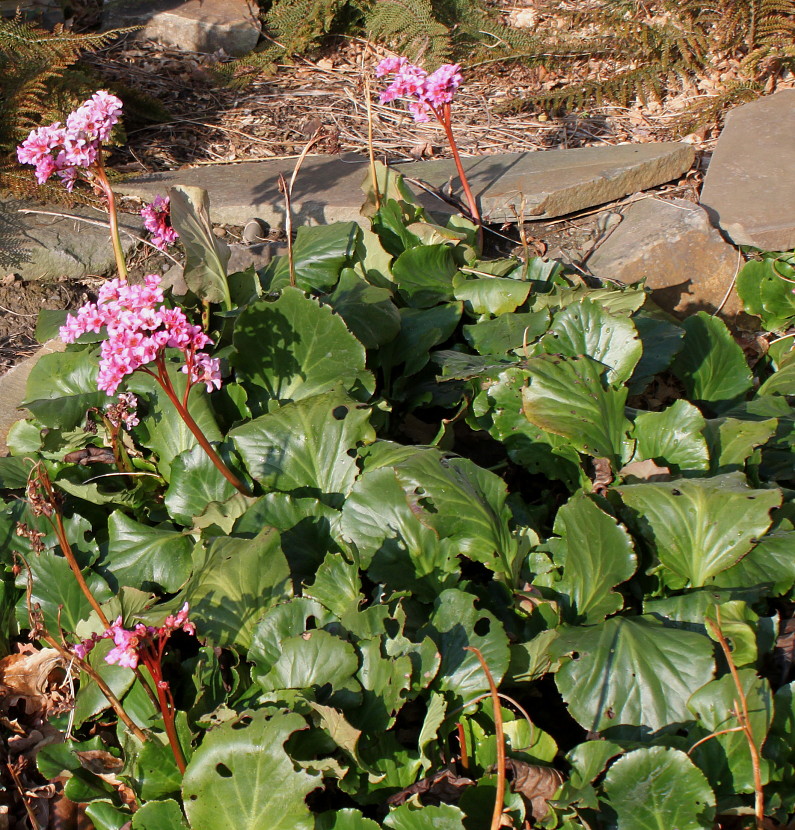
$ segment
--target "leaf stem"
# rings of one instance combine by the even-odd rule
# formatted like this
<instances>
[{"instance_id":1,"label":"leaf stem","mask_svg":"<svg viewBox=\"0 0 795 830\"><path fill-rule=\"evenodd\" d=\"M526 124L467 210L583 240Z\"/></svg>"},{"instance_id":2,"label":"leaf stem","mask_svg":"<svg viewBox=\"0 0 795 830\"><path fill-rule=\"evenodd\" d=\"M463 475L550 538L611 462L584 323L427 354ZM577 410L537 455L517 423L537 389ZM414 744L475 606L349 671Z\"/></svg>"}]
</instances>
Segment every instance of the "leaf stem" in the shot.
<instances>
[{"instance_id":1,"label":"leaf stem","mask_svg":"<svg viewBox=\"0 0 795 830\"><path fill-rule=\"evenodd\" d=\"M147 369L143 369L155 378L175 408L182 419L204 451L218 470L230 484L242 494L248 496L253 495L248 487L230 470L210 443L199 426L190 414L187 405L183 405L178 396L168 375L162 355L156 359L157 372L152 372ZM191 383L189 378L186 383Z\"/></svg>"},{"instance_id":2,"label":"leaf stem","mask_svg":"<svg viewBox=\"0 0 795 830\"><path fill-rule=\"evenodd\" d=\"M499 830L504 809L504 804L506 781L506 764L505 743L500 698L494 679L482 654L476 647L467 646L463 649L474 653L481 665L489 685L494 712L494 718L497 747L497 780L495 802L491 823L490 830Z\"/></svg>"},{"instance_id":3,"label":"leaf stem","mask_svg":"<svg viewBox=\"0 0 795 830\"><path fill-rule=\"evenodd\" d=\"M765 830L765 802L761 774L760 754L753 735L748 714L747 697L742 685L732 654L729 644L720 627L720 608L715 606L716 622L709 618L704 619L718 641L724 654L726 660L736 688L740 705L735 705L735 715L746 738L750 752L753 772L755 799L755 822L757 830Z\"/></svg>"}]
</instances>

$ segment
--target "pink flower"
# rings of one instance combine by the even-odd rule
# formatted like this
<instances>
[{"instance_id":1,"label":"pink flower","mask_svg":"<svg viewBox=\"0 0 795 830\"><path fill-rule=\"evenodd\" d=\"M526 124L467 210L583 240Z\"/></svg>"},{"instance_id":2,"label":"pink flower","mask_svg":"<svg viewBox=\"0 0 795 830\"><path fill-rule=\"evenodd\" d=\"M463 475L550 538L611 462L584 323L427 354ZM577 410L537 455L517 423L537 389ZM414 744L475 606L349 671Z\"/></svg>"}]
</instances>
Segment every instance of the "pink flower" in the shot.
<instances>
[{"instance_id":1,"label":"pink flower","mask_svg":"<svg viewBox=\"0 0 795 830\"><path fill-rule=\"evenodd\" d=\"M101 90L68 116L64 128L59 122L33 130L28 137L17 149L17 156L21 164L34 164L37 181L42 185L56 172L70 192L77 181L80 169L88 170L94 166L100 154L102 142L107 140L113 127L118 122L123 103L115 96Z\"/></svg>"},{"instance_id":2,"label":"pink flower","mask_svg":"<svg viewBox=\"0 0 795 830\"><path fill-rule=\"evenodd\" d=\"M393 74L394 78L391 84L380 94L379 99L382 104L401 98L416 99L409 101L408 107L416 122L428 121L430 113L438 114L439 108L452 102L455 92L463 82L459 64L445 64L430 75L420 67L409 63L405 57L387 58L380 62L376 70L376 77Z\"/></svg>"},{"instance_id":3,"label":"pink flower","mask_svg":"<svg viewBox=\"0 0 795 830\"><path fill-rule=\"evenodd\" d=\"M161 250L174 243L178 237L178 232L170 225L170 201L168 197L162 197L157 195L151 204L145 206L140 213L144 220L144 226L152 235L151 243Z\"/></svg>"},{"instance_id":4,"label":"pink flower","mask_svg":"<svg viewBox=\"0 0 795 830\"><path fill-rule=\"evenodd\" d=\"M108 335L101 345L101 355L98 378L98 388L113 396L123 378L161 357L166 348L177 348L184 354L185 364L184 370L189 376L191 383L204 382L209 390L220 387L221 382L219 361L199 351L212 342L201 327L190 323L182 310L164 306L159 275L146 275L143 285L132 285L117 279L105 283L99 290L97 304L89 303L79 309L76 315L69 315L60 330L60 337L66 343L71 343L87 331L100 332L104 326Z\"/></svg>"}]
</instances>

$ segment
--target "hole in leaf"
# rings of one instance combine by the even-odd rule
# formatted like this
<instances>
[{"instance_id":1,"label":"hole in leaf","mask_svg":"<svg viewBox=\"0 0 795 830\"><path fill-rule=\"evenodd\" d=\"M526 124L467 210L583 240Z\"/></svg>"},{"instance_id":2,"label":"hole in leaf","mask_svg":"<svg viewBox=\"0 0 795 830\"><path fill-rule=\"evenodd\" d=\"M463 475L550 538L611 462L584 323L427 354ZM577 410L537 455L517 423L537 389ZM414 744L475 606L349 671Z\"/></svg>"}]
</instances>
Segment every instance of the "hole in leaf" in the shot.
<instances>
[{"instance_id":1,"label":"hole in leaf","mask_svg":"<svg viewBox=\"0 0 795 830\"><path fill-rule=\"evenodd\" d=\"M335 419L339 421L344 420L348 413L348 407L344 405L336 406L332 411L332 415Z\"/></svg>"},{"instance_id":2,"label":"hole in leaf","mask_svg":"<svg viewBox=\"0 0 795 830\"><path fill-rule=\"evenodd\" d=\"M317 627L317 622L315 616L310 616L306 618L305 629L306 631L315 630Z\"/></svg>"},{"instance_id":3,"label":"hole in leaf","mask_svg":"<svg viewBox=\"0 0 795 830\"><path fill-rule=\"evenodd\" d=\"M243 717L237 722L232 725L232 729L237 730L246 728L250 723L252 719L247 716Z\"/></svg>"},{"instance_id":4,"label":"hole in leaf","mask_svg":"<svg viewBox=\"0 0 795 830\"><path fill-rule=\"evenodd\" d=\"M484 617L477 621L473 627L473 631L477 636L482 637L488 635L490 628L490 622L488 618Z\"/></svg>"},{"instance_id":5,"label":"hole in leaf","mask_svg":"<svg viewBox=\"0 0 795 830\"><path fill-rule=\"evenodd\" d=\"M673 489L671 492L673 496L680 496L682 492L677 489Z\"/></svg>"},{"instance_id":6,"label":"hole in leaf","mask_svg":"<svg viewBox=\"0 0 795 830\"><path fill-rule=\"evenodd\" d=\"M223 778L232 778L232 772L226 765L222 763L218 763L216 766L216 770L219 775Z\"/></svg>"},{"instance_id":7,"label":"hole in leaf","mask_svg":"<svg viewBox=\"0 0 795 830\"><path fill-rule=\"evenodd\" d=\"M580 657L580 653L576 651L573 651L571 655L572 660L578 660Z\"/></svg>"}]
</instances>

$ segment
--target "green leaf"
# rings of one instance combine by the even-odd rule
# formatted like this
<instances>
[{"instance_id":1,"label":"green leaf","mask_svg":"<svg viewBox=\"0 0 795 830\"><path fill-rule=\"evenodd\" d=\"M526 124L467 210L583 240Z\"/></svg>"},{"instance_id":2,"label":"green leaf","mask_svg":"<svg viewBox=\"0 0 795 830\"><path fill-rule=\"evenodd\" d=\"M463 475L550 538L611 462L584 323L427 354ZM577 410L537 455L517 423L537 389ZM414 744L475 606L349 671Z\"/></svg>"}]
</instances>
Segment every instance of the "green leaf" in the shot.
<instances>
[{"instance_id":1,"label":"green leaf","mask_svg":"<svg viewBox=\"0 0 795 830\"><path fill-rule=\"evenodd\" d=\"M608 802L617 814L616 830L704 830L713 826L715 815L715 797L704 776L683 751L657 746L638 749L623 756L610 767L604 780L604 791Z\"/></svg>"},{"instance_id":2,"label":"green leaf","mask_svg":"<svg viewBox=\"0 0 795 830\"><path fill-rule=\"evenodd\" d=\"M481 355L502 354L513 351L521 352L524 346L533 342L546 331L549 324L549 315L547 311L529 312L503 314L495 319L483 321L463 327L463 334L468 343Z\"/></svg>"},{"instance_id":3,"label":"green leaf","mask_svg":"<svg viewBox=\"0 0 795 830\"><path fill-rule=\"evenodd\" d=\"M630 394L638 394L644 390L656 375L666 370L682 347L684 331L679 325L662 317L655 317L643 310L632 318L642 345L643 353L629 381Z\"/></svg>"},{"instance_id":4,"label":"green leaf","mask_svg":"<svg viewBox=\"0 0 795 830\"><path fill-rule=\"evenodd\" d=\"M682 324L685 332L682 349L672 365L672 371L683 382L689 399L708 404L717 413L730 409L752 386L752 376L741 348L734 340L726 326L721 320L702 311L686 319Z\"/></svg>"},{"instance_id":5,"label":"green leaf","mask_svg":"<svg viewBox=\"0 0 795 830\"><path fill-rule=\"evenodd\" d=\"M272 668L265 674L255 674L255 678L264 692L288 689L304 690L329 684L332 689L348 685L358 668L358 660L353 646L324 630L312 630L295 637L290 637L281 641L280 648L281 653Z\"/></svg>"},{"instance_id":6,"label":"green leaf","mask_svg":"<svg viewBox=\"0 0 795 830\"><path fill-rule=\"evenodd\" d=\"M669 467L677 472L682 472L707 469L709 465L709 454L703 432L706 422L698 409L686 401L678 400L661 412L640 412L635 419L633 436L636 440L636 449L633 461L651 460Z\"/></svg>"},{"instance_id":7,"label":"green leaf","mask_svg":"<svg viewBox=\"0 0 795 830\"><path fill-rule=\"evenodd\" d=\"M578 451L592 456L610 458L616 467L622 455L623 443L630 426L623 413L627 394L626 388L617 389L603 385L602 377L605 367L588 356L571 358L543 355L527 361L527 371L531 381L529 386L522 389L523 411L529 422L540 428L563 437Z\"/></svg>"},{"instance_id":8,"label":"green leaf","mask_svg":"<svg viewBox=\"0 0 795 830\"><path fill-rule=\"evenodd\" d=\"M393 263L392 272L399 291L408 305L414 308L429 308L440 303L450 302L454 299L453 276L459 271L452 248L444 243L436 245L425 245L404 251Z\"/></svg>"},{"instance_id":9,"label":"green leaf","mask_svg":"<svg viewBox=\"0 0 795 830\"><path fill-rule=\"evenodd\" d=\"M267 400L283 402L303 399L340 387L350 390L372 389L373 378L365 369L365 349L348 330L342 318L334 314L331 309L306 296L298 288L286 287L276 301L261 300L248 306L236 321L234 337L235 353L232 358L240 378L265 390Z\"/></svg>"},{"instance_id":10,"label":"green leaf","mask_svg":"<svg viewBox=\"0 0 795 830\"><path fill-rule=\"evenodd\" d=\"M713 584L717 587L741 589L745 592L752 592L759 596L780 596L788 592L795 583L795 559L792 555L795 543L795 531L777 531L766 534L756 546L735 565L717 575Z\"/></svg>"},{"instance_id":11,"label":"green leaf","mask_svg":"<svg viewBox=\"0 0 795 830\"><path fill-rule=\"evenodd\" d=\"M668 726L693 720L686 703L693 693L711 679L714 667L712 642L706 636L686 630L668 628L648 617L613 617L595 626L563 629L551 648L556 655L571 654L573 658L561 667L555 676L556 684L572 715L585 729L595 732L626 726L646 727L653 732Z\"/></svg>"},{"instance_id":12,"label":"green leaf","mask_svg":"<svg viewBox=\"0 0 795 830\"><path fill-rule=\"evenodd\" d=\"M190 450L184 451L173 459L171 467L171 477L164 501L170 516L184 526L191 527L194 517L202 515L212 501L222 503L233 496L237 491L218 470L202 447L197 445ZM222 458L229 465L229 454L226 447L216 445L215 449L220 452Z\"/></svg>"},{"instance_id":13,"label":"green leaf","mask_svg":"<svg viewBox=\"0 0 795 830\"><path fill-rule=\"evenodd\" d=\"M349 493L359 469L351 454L359 445L372 443L376 435L369 423L370 410L339 391L333 391L282 406L274 412L260 417L234 430L229 434L252 476L268 490L287 492L307 488L314 494L337 497Z\"/></svg>"},{"instance_id":14,"label":"green leaf","mask_svg":"<svg viewBox=\"0 0 795 830\"><path fill-rule=\"evenodd\" d=\"M766 444L775 432L778 421L774 418L763 420L743 420L727 417L707 421L704 433L709 447L711 463L710 469L713 474L725 473L742 470L755 448Z\"/></svg>"},{"instance_id":15,"label":"green leaf","mask_svg":"<svg viewBox=\"0 0 795 830\"><path fill-rule=\"evenodd\" d=\"M342 537L356 546L361 566L366 569L371 580L384 583L394 590L411 590L422 600L431 601L446 587L451 587L458 579L459 565L454 547L441 541L435 531L422 522L411 506L409 497L400 484L395 468L382 468L366 471L356 482L343 507L341 522Z\"/></svg>"},{"instance_id":16,"label":"green leaf","mask_svg":"<svg viewBox=\"0 0 795 830\"><path fill-rule=\"evenodd\" d=\"M242 539L231 537L219 537L211 541L203 558L196 562L193 576L174 603L189 602L192 619L202 636L210 637L214 644L221 646L236 644L248 649L255 625L268 609L292 596L288 564L281 550L279 532L267 527L253 539Z\"/></svg>"},{"instance_id":17,"label":"green leaf","mask_svg":"<svg viewBox=\"0 0 795 830\"><path fill-rule=\"evenodd\" d=\"M564 620L569 623L586 624L596 623L623 607L623 597L612 588L629 579L636 569L636 559L631 538L624 528L602 510L587 496L580 494L575 496L557 512L553 531L561 538L555 540L552 546L554 563L563 570L562 579L553 585L555 591L561 595Z\"/></svg>"},{"instance_id":18,"label":"green leaf","mask_svg":"<svg viewBox=\"0 0 795 830\"><path fill-rule=\"evenodd\" d=\"M671 573L662 575L671 588L702 587L714 576L739 561L771 525L770 511L781 503L781 492L775 489L757 490L748 487L742 474L731 473L708 479L681 479L674 481L621 486L616 488L626 505L634 511L639 529L659 560Z\"/></svg>"},{"instance_id":19,"label":"green leaf","mask_svg":"<svg viewBox=\"0 0 795 830\"><path fill-rule=\"evenodd\" d=\"M127 390L149 398L149 411L147 416L136 429L136 436L142 445L153 451L157 458L158 470L166 480L170 479L171 464L176 455L200 445L168 398L153 378L140 372L128 377ZM188 411L209 442L220 442L222 438L207 394L203 385L199 384L192 387L188 402ZM180 399L184 393L186 377L174 363L168 366L171 383Z\"/></svg>"},{"instance_id":20,"label":"green leaf","mask_svg":"<svg viewBox=\"0 0 795 830\"><path fill-rule=\"evenodd\" d=\"M374 349L394 339L400 331L401 321L399 311L392 301L392 291L371 285L363 280L351 269L344 269L334 292L325 299L344 320L348 328L367 349Z\"/></svg>"},{"instance_id":21,"label":"green leaf","mask_svg":"<svg viewBox=\"0 0 795 830\"><path fill-rule=\"evenodd\" d=\"M136 790L144 801L151 801L180 791L182 780L182 776L177 766L170 746L156 739L145 742L137 757L133 776Z\"/></svg>"},{"instance_id":22,"label":"green leaf","mask_svg":"<svg viewBox=\"0 0 795 830\"><path fill-rule=\"evenodd\" d=\"M427 635L435 642L442 657L441 665L433 685L444 693L448 701L450 710L466 705L480 695L489 691L489 685L482 668L475 654L464 649L471 646L480 650L498 686L508 667L509 659L508 640L502 625L489 611L476 609L474 605L476 597L459 589L449 589L442 592L436 600L428 625L418 633L420 637Z\"/></svg>"},{"instance_id":23,"label":"green leaf","mask_svg":"<svg viewBox=\"0 0 795 830\"><path fill-rule=\"evenodd\" d=\"M184 278L191 291L206 302L222 304L224 310L231 310L232 305L226 271L230 253L228 246L214 235L209 213L209 198L206 190L196 187L178 185L169 189L171 221L178 234L185 251Z\"/></svg>"},{"instance_id":24,"label":"green leaf","mask_svg":"<svg viewBox=\"0 0 795 830\"><path fill-rule=\"evenodd\" d=\"M438 731L444 722L447 711L447 703L441 694L431 692L426 712L417 742L420 752L422 769L424 773L433 766L437 753L429 751L429 745L438 740Z\"/></svg>"},{"instance_id":25,"label":"green leaf","mask_svg":"<svg viewBox=\"0 0 795 830\"><path fill-rule=\"evenodd\" d=\"M331 812L328 812L317 815L316 820L315 830L379 830L380 826L375 822L370 819L363 817L360 811L352 808L345 808Z\"/></svg>"},{"instance_id":26,"label":"green leaf","mask_svg":"<svg viewBox=\"0 0 795 830\"><path fill-rule=\"evenodd\" d=\"M184 818L179 804L171 798L160 801L151 801L142 805L132 817L132 830L189 830Z\"/></svg>"},{"instance_id":27,"label":"green leaf","mask_svg":"<svg viewBox=\"0 0 795 830\"><path fill-rule=\"evenodd\" d=\"M61 352L45 354L36 363L28 376L25 399L21 405L29 409L44 426L52 428L72 429L84 421L88 409L92 407L102 408L109 400L107 394L97 389L98 362L96 349Z\"/></svg>"},{"instance_id":28,"label":"green leaf","mask_svg":"<svg viewBox=\"0 0 795 830\"><path fill-rule=\"evenodd\" d=\"M484 564L508 582L513 583L517 551L516 543L509 529L510 511L506 505L507 491L505 483L498 476L466 459L447 456L434 448L418 449L406 460L394 465L398 480L403 487L411 510L426 525L434 529L441 539L449 539L459 553Z\"/></svg>"},{"instance_id":29,"label":"green leaf","mask_svg":"<svg viewBox=\"0 0 795 830\"><path fill-rule=\"evenodd\" d=\"M758 390L757 394L761 396L766 395L776 395L791 396L795 395L795 351L790 351L786 359L782 360L774 374L765 381Z\"/></svg>"},{"instance_id":30,"label":"green leaf","mask_svg":"<svg viewBox=\"0 0 795 830\"><path fill-rule=\"evenodd\" d=\"M395 716L406 701L405 696L411 685L412 661L408 654L392 658L382 655L382 636L358 642L358 650L361 656L361 665L357 674L363 693L361 705L350 712L350 718L353 724L369 734L390 729L394 724Z\"/></svg>"},{"instance_id":31,"label":"green leaf","mask_svg":"<svg viewBox=\"0 0 795 830\"><path fill-rule=\"evenodd\" d=\"M453 280L455 299L463 301L468 313L475 316L484 315L498 316L513 312L524 303L530 293L531 283L507 278L468 278L463 274L457 274Z\"/></svg>"},{"instance_id":32,"label":"green leaf","mask_svg":"<svg viewBox=\"0 0 795 830\"><path fill-rule=\"evenodd\" d=\"M9 457L0 457L0 489L24 489L27 484L28 476L33 466L31 461L27 459L8 456Z\"/></svg>"},{"instance_id":33,"label":"green leaf","mask_svg":"<svg viewBox=\"0 0 795 830\"><path fill-rule=\"evenodd\" d=\"M548 333L541 339L540 346L547 354L560 354L572 357L585 354L609 368L607 379L610 384L624 383L632 374L642 354L642 347L633 323L628 317L609 314L605 309L586 298L579 303L569 305L555 315Z\"/></svg>"},{"instance_id":34,"label":"green leaf","mask_svg":"<svg viewBox=\"0 0 795 830\"><path fill-rule=\"evenodd\" d=\"M107 556L102 564L118 586L138 587L146 591L176 592L185 582L191 571L191 554L194 544L193 539L168 526L154 526L139 523L121 511L115 511L108 519L109 544Z\"/></svg>"},{"instance_id":35,"label":"green leaf","mask_svg":"<svg viewBox=\"0 0 795 830\"><path fill-rule=\"evenodd\" d=\"M464 830L464 813L458 808L452 805L444 804L419 808L409 804L404 804L392 811L384 820L384 826L393 830Z\"/></svg>"},{"instance_id":36,"label":"green leaf","mask_svg":"<svg viewBox=\"0 0 795 830\"><path fill-rule=\"evenodd\" d=\"M737 290L747 313L760 316L765 330L774 331L787 327L795 318L795 296L792 291L792 281L795 276L791 263L777 257L767 257L761 261L753 260L746 263L737 278Z\"/></svg>"},{"instance_id":37,"label":"green leaf","mask_svg":"<svg viewBox=\"0 0 795 830\"><path fill-rule=\"evenodd\" d=\"M307 226L302 224L298 229L293 246L293 253L295 273L295 285L304 291L329 291L336 285L343 267L349 263L357 244L360 232L358 225L354 222L336 222L328 225ZM266 275L266 279L270 276L268 287L272 290L282 289L290 284L289 260L286 255L278 259Z\"/></svg>"},{"instance_id":38,"label":"green leaf","mask_svg":"<svg viewBox=\"0 0 795 830\"><path fill-rule=\"evenodd\" d=\"M284 743L291 734L306 727L304 719L293 713L280 713L268 718L265 711L246 713L238 723L226 723L207 732L202 743L193 755L186 772L183 787L183 799L190 824L194 830L300 830L313 830L314 822L304 798L320 784L320 779L294 767L293 762L284 750Z\"/></svg>"},{"instance_id":39,"label":"green leaf","mask_svg":"<svg viewBox=\"0 0 795 830\"><path fill-rule=\"evenodd\" d=\"M402 364L401 376L406 377L417 373L429 362L429 349L449 339L459 322L462 314L462 303L448 303L425 309L404 308L400 310L401 326L399 336L381 348L380 352L381 362L386 368L390 369Z\"/></svg>"},{"instance_id":40,"label":"green leaf","mask_svg":"<svg viewBox=\"0 0 795 830\"><path fill-rule=\"evenodd\" d=\"M85 807L85 815L90 821L95 830L121 830L124 826L129 824L131 816L128 812L123 811L106 801L95 801Z\"/></svg>"},{"instance_id":41,"label":"green leaf","mask_svg":"<svg viewBox=\"0 0 795 830\"><path fill-rule=\"evenodd\" d=\"M754 773L746 735L741 730L716 735L692 750L690 757L706 775L718 795L730 795L746 792L754 792ZM734 712L739 693L730 673L701 687L690 699L689 706L698 719L698 729L692 731L691 736L694 740L737 727L738 721ZM755 744L759 749L765 740L773 718L773 703L771 690L768 681L757 676L755 668L740 668L737 674L746 697L749 723ZM763 783L767 783L770 772L770 763L762 758L761 767Z\"/></svg>"},{"instance_id":42,"label":"green leaf","mask_svg":"<svg viewBox=\"0 0 795 830\"><path fill-rule=\"evenodd\" d=\"M88 661L108 686L117 698L122 698L135 681L135 676L131 669L114 664L108 664L104 659L114 646L113 641L106 639L98 642L88 657ZM75 699L74 717L75 729L88 719L108 708L110 704L95 682L86 673L81 673L79 691Z\"/></svg>"}]
</instances>

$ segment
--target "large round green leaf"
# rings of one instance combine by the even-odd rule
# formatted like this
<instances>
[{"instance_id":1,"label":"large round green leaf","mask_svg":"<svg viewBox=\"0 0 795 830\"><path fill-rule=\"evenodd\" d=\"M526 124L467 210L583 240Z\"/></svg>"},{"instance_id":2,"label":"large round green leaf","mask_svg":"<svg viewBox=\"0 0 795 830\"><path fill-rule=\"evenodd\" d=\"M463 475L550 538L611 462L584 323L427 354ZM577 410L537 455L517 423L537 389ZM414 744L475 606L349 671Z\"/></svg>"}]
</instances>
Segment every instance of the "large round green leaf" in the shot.
<instances>
[{"instance_id":1,"label":"large round green leaf","mask_svg":"<svg viewBox=\"0 0 795 830\"><path fill-rule=\"evenodd\" d=\"M85 419L87 410L92 407L101 407L111 400L106 393L97 389L98 362L96 349L45 354L39 359L28 376L24 406L28 408L42 424L50 428L72 429Z\"/></svg>"},{"instance_id":2,"label":"large round green leaf","mask_svg":"<svg viewBox=\"0 0 795 830\"><path fill-rule=\"evenodd\" d=\"M567 622L585 624L600 622L604 617L621 609L624 597L614 591L614 587L630 578L635 571L636 561L632 541L627 531L584 494L575 496L557 512L553 531L561 537L552 543L554 562L563 570L562 578L551 585L561 596L564 618Z\"/></svg>"},{"instance_id":3,"label":"large round green leaf","mask_svg":"<svg viewBox=\"0 0 795 830\"><path fill-rule=\"evenodd\" d=\"M342 318L334 314L329 306L322 306L295 287L285 287L276 301L261 300L250 304L237 318L234 336L235 354L231 357L241 379L261 388L266 399L283 402L304 399L327 391L334 387L372 389L373 378L365 369L365 348L348 330Z\"/></svg>"},{"instance_id":4,"label":"large round green leaf","mask_svg":"<svg viewBox=\"0 0 795 830\"><path fill-rule=\"evenodd\" d=\"M548 354L561 354L569 356L586 355L608 367L607 379L611 383L620 383L628 380L639 361L643 350L633 323L629 318L608 313L603 307L586 298L580 302L569 305L556 314L548 332L540 341L541 348Z\"/></svg>"},{"instance_id":5,"label":"large round green leaf","mask_svg":"<svg viewBox=\"0 0 795 830\"><path fill-rule=\"evenodd\" d=\"M729 408L749 390L752 384L752 376L741 347L735 342L725 324L718 318L703 312L699 312L683 321L685 335L682 348L672 365L672 370L683 383L689 399L709 404L712 409L719 413Z\"/></svg>"},{"instance_id":6,"label":"large round green leaf","mask_svg":"<svg viewBox=\"0 0 795 830\"><path fill-rule=\"evenodd\" d=\"M187 826L179 804L171 798L159 801L151 801L142 805L132 817L132 830L187 830Z\"/></svg>"},{"instance_id":7,"label":"large round green leaf","mask_svg":"<svg viewBox=\"0 0 795 830\"><path fill-rule=\"evenodd\" d=\"M419 808L410 804L404 804L393 811L384 819L384 825L391 830L464 830L464 813L457 807L447 804Z\"/></svg>"},{"instance_id":8,"label":"large round green leaf","mask_svg":"<svg viewBox=\"0 0 795 830\"><path fill-rule=\"evenodd\" d=\"M439 305L428 309L405 308L400 310L401 327L398 336L379 350L380 363L388 370L402 364L402 376L414 375L428 363L430 349L449 338L459 322L462 314L462 304L457 302Z\"/></svg>"},{"instance_id":9,"label":"large round green leaf","mask_svg":"<svg viewBox=\"0 0 795 830\"><path fill-rule=\"evenodd\" d=\"M359 445L371 443L375 438L375 433L369 422L370 410L337 390L280 407L276 411L260 417L232 431L230 435L251 474L265 489L286 492L306 488L318 495L343 495L349 493L358 472L357 464L351 454Z\"/></svg>"},{"instance_id":10,"label":"large round green leaf","mask_svg":"<svg viewBox=\"0 0 795 830\"><path fill-rule=\"evenodd\" d=\"M404 251L393 263L392 272L400 293L408 305L415 308L428 308L454 299L453 278L458 269L452 247L444 243L434 245L424 245Z\"/></svg>"},{"instance_id":11,"label":"large round green leaf","mask_svg":"<svg viewBox=\"0 0 795 830\"><path fill-rule=\"evenodd\" d=\"M449 711L465 705L489 690L489 685L478 658L466 647L475 647L480 650L497 684L499 684L508 667L509 661L508 640L502 625L489 611L476 609L474 595L457 589L447 589L439 595L427 626L419 632L419 637L427 635L435 642L442 658L440 669L434 682L450 701Z\"/></svg>"},{"instance_id":12,"label":"large round green leaf","mask_svg":"<svg viewBox=\"0 0 795 830\"><path fill-rule=\"evenodd\" d=\"M194 830L313 830L314 822L305 800L307 795L320 784L320 778L296 768L284 749L284 743L293 732L306 727L305 720L296 714L278 713L269 718L265 712L246 713L241 723L227 723L207 732L202 743L191 759L184 778L183 798L188 819Z\"/></svg>"},{"instance_id":13,"label":"large round green leaf","mask_svg":"<svg viewBox=\"0 0 795 830\"><path fill-rule=\"evenodd\" d=\"M678 400L661 412L640 412L635 420L633 436L636 440L636 449L633 461L654 460L678 471L703 470L709 468L709 454L703 432L706 422L698 409L686 401Z\"/></svg>"},{"instance_id":14,"label":"large round green leaf","mask_svg":"<svg viewBox=\"0 0 795 830\"><path fill-rule=\"evenodd\" d=\"M623 756L610 767L604 781L605 797L617 816L616 830L709 830L714 826L715 812L715 797L704 776L683 751L658 746L638 749Z\"/></svg>"},{"instance_id":15,"label":"large round green leaf","mask_svg":"<svg viewBox=\"0 0 795 830\"><path fill-rule=\"evenodd\" d=\"M236 493L236 489L220 472L202 447L196 446L177 455L171 464L171 477L164 501L171 517L185 526L190 527L194 518L201 515L212 502L224 502ZM215 446L225 460L229 464L229 454L224 447Z\"/></svg>"},{"instance_id":16,"label":"large round green leaf","mask_svg":"<svg viewBox=\"0 0 795 830\"><path fill-rule=\"evenodd\" d=\"M530 282L526 281L495 277L487 278L468 278L461 274L457 274L453 280L455 298L464 302L466 310L475 316L486 315L502 315L515 311L517 307L523 304L529 295L531 286Z\"/></svg>"},{"instance_id":17,"label":"large round green leaf","mask_svg":"<svg viewBox=\"0 0 795 830\"><path fill-rule=\"evenodd\" d=\"M659 560L671 573L664 573L665 580L673 588L700 587L717 574L730 567L751 550L755 540L762 536L771 524L770 511L781 503L782 493L776 489L756 490L748 487L742 473L731 473L707 479L681 479L674 481L622 486L617 488L625 504L634 511L639 530L649 543Z\"/></svg>"},{"instance_id":18,"label":"large round green leaf","mask_svg":"<svg viewBox=\"0 0 795 830\"><path fill-rule=\"evenodd\" d=\"M109 539L107 556L103 562L103 567L118 585L136 587L146 590L163 590L173 593L184 584L191 570L191 551L194 545L193 539L168 526L155 526L139 523L121 511L115 511L108 520Z\"/></svg>"},{"instance_id":19,"label":"large round green leaf","mask_svg":"<svg viewBox=\"0 0 795 830\"><path fill-rule=\"evenodd\" d=\"M569 654L572 658L555 675L556 683L574 718L586 729L593 732L624 726L645 727L652 731L694 719L686 704L694 691L711 679L714 668L713 645L706 636L686 630L669 628L649 617L613 617L596 626L565 629L551 647L557 655Z\"/></svg>"},{"instance_id":20,"label":"large round green leaf","mask_svg":"<svg viewBox=\"0 0 795 830\"><path fill-rule=\"evenodd\" d=\"M463 327L463 334L468 343L481 355L500 354L522 349L524 345L535 341L548 327L549 315L546 310L536 312L514 313L503 314L495 319L487 320Z\"/></svg>"},{"instance_id":21,"label":"large round green leaf","mask_svg":"<svg viewBox=\"0 0 795 830\"><path fill-rule=\"evenodd\" d=\"M604 365L589 357L562 357L551 355L543 355L527 361L527 371L531 381L530 386L523 389L523 411L528 420L537 427L562 436L578 451L596 457L605 457L617 462L621 459L623 444L630 425L624 415L624 407L628 390L624 387L617 389L603 384Z\"/></svg>"},{"instance_id":22,"label":"large round green leaf","mask_svg":"<svg viewBox=\"0 0 795 830\"><path fill-rule=\"evenodd\" d=\"M376 348L394 339L400 331L401 321L399 312L392 300L392 291L371 285L356 274L353 269L343 269L335 291L325 299L343 319L350 330L367 349Z\"/></svg>"},{"instance_id":23,"label":"large round green leaf","mask_svg":"<svg viewBox=\"0 0 795 830\"><path fill-rule=\"evenodd\" d=\"M174 604L188 601L191 611L191 618L202 636L209 637L217 646L236 644L248 649L254 627L257 622L270 607L289 598L292 593L288 565L280 546L280 535L275 529L267 528L252 540L232 537L218 537L210 542L204 555L197 557L193 576Z\"/></svg>"}]
</instances>

